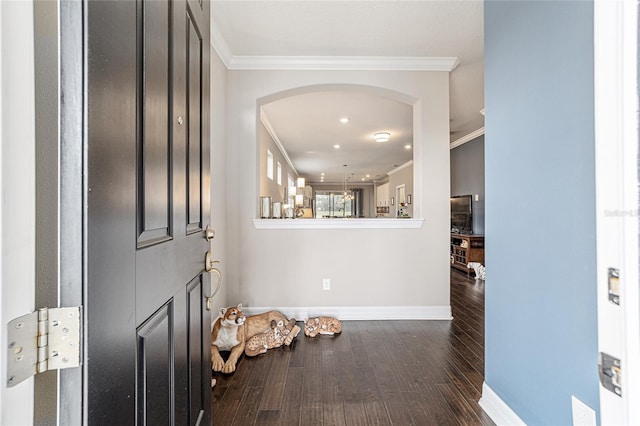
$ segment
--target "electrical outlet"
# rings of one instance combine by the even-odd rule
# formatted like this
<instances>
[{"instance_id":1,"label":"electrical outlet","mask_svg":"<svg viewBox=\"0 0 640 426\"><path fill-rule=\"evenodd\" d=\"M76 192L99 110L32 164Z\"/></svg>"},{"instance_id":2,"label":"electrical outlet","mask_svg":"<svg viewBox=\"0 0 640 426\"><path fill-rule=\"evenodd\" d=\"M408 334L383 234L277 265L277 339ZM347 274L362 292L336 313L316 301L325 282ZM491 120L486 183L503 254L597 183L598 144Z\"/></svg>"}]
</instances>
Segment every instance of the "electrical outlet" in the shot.
<instances>
[{"instance_id":1,"label":"electrical outlet","mask_svg":"<svg viewBox=\"0 0 640 426\"><path fill-rule=\"evenodd\" d=\"M596 415L595 411L588 406L573 395L571 396L572 404L572 408L573 426L597 426Z\"/></svg>"},{"instance_id":2,"label":"electrical outlet","mask_svg":"<svg viewBox=\"0 0 640 426\"><path fill-rule=\"evenodd\" d=\"M330 290L331 288L331 280L328 278L324 278L323 281L323 290Z\"/></svg>"}]
</instances>

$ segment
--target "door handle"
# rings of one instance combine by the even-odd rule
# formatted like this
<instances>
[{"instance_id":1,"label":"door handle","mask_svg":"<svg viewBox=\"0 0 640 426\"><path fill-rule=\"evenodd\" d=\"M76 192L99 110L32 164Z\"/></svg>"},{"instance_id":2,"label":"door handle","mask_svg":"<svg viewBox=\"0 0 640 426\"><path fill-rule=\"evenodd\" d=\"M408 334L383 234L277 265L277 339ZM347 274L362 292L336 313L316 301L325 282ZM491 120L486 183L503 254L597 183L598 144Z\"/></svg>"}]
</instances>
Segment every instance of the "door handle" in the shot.
<instances>
[{"instance_id":1,"label":"door handle","mask_svg":"<svg viewBox=\"0 0 640 426\"><path fill-rule=\"evenodd\" d=\"M214 260L212 260L212 256L210 251L208 251L205 256L205 271L207 272L211 272L215 270L218 270L212 265L219 263L220 263L220 261Z\"/></svg>"},{"instance_id":2,"label":"door handle","mask_svg":"<svg viewBox=\"0 0 640 426\"><path fill-rule=\"evenodd\" d=\"M205 271L211 273L216 274L217 278L214 291L213 277L210 281L211 285L209 295L205 294L205 299L207 300L206 305L207 310L211 310L211 303L213 298L219 290L221 285L222 275L221 271L213 266L215 264L220 263L220 261L212 260L211 252L209 250L205 256Z\"/></svg>"},{"instance_id":3,"label":"door handle","mask_svg":"<svg viewBox=\"0 0 640 426\"><path fill-rule=\"evenodd\" d=\"M207 226L204 232L205 232L205 239L208 241L210 241L214 239L215 235L215 230L213 230L208 224Z\"/></svg>"}]
</instances>

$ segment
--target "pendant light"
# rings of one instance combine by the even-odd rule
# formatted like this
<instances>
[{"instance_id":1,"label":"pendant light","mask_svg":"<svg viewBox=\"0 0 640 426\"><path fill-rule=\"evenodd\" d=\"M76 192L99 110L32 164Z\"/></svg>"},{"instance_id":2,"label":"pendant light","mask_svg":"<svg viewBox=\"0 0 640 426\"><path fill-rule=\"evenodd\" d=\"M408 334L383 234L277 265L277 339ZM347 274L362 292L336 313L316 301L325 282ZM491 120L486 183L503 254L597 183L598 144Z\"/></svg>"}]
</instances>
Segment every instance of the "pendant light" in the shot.
<instances>
[{"instance_id":1,"label":"pendant light","mask_svg":"<svg viewBox=\"0 0 640 426\"><path fill-rule=\"evenodd\" d=\"M346 201L350 201L353 199L353 195L350 193L348 191L347 179L346 174L346 170L345 168L344 177L344 184L343 199ZM346 163L343 167L347 167ZM352 176L353 178L353 174L352 172Z\"/></svg>"}]
</instances>

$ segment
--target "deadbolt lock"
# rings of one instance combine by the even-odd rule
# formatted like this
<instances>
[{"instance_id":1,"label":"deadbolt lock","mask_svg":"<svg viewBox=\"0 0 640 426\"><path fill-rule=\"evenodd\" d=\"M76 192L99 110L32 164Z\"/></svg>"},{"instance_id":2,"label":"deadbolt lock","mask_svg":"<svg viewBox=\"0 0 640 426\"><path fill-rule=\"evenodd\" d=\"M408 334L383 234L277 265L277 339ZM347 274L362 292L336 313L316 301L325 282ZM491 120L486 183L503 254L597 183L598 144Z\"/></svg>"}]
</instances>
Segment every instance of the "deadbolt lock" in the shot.
<instances>
[{"instance_id":1,"label":"deadbolt lock","mask_svg":"<svg viewBox=\"0 0 640 426\"><path fill-rule=\"evenodd\" d=\"M205 230L205 239L208 241L210 241L214 239L215 235L215 232L208 224Z\"/></svg>"}]
</instances>

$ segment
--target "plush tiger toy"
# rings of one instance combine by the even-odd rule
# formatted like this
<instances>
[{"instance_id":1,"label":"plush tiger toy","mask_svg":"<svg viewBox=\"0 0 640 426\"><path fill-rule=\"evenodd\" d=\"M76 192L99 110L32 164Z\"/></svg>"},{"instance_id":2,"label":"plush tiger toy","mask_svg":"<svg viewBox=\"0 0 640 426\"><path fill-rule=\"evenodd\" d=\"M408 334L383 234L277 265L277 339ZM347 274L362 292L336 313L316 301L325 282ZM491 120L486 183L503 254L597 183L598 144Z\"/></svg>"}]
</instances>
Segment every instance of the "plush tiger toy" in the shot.
<instances>
[{"instance_id":1,"label":"plush tiger toy","mask_svg":"<svg viewBox=\"0 0 640 426\"><path fill-rule=\"evenodd\" d=\"M304 331L305 335L310 337L314 337L319 334L332 335L339 333L341 333L341 323L338 319L331 317L321 317L323 316L306 319L304 326Z\"/></svg>"},{"instance_id":2,"label":"plush tiger toy","mask_svg":"<svg viewBox=\"0 0 640 426\"><path fill-rule=\"evenodd\" d=\"M271 320L271 329L255 335L247 340L245 347L245 355L250 356L254 356L265 353L270 349L279 347L283 345L290 345L293 340L298 334L300 331L300 327L296 323L296 319L290 319L286 325L282 320L279 321Z\"/></svg>"}]
</instances>

